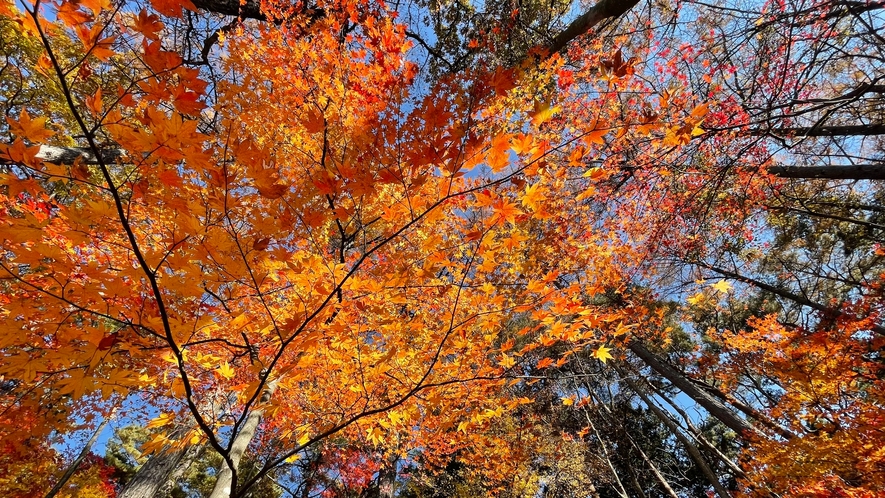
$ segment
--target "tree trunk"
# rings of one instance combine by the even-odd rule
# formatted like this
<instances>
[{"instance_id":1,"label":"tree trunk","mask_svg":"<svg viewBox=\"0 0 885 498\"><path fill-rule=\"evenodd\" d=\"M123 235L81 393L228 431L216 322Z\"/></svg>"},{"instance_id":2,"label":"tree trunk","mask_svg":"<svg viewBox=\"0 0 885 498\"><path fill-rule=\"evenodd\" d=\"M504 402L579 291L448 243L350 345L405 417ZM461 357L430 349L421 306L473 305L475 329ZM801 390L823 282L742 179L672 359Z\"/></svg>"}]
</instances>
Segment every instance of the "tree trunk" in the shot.
<instances>
[{"instance_id":1,"label":"tree trunk","mask_svg":"<svg viewBox=\"0 0 885 498\"><path fill-rule=\"evenodd\" d=\"M778 165L767 168L769 173L782 178L804 179L863 180L885 180L885 164L859 164L857 165L836 165L814 166Z\"/></svg>"},{"instance_id":2,"label":"tree trunk","mask_svg":"<svg viewBox=\"0 0 885 498\"><path fill-rule=\"evenodd\" d=\"M155 498L164 487L168 485L177 468L182 465L189 462L187 458L189 451L192 447L168 451L164 451L154 455L138 470L133 478L117 496L117 498Z\"/></svg>"},{"instance_id":3,"label":"tree trunk","mask_svg":"<svg viewBox=\"0 0 885 498\"><path fill-rule=\"evenodd\" d=\"M576 19L553 39L547 48L550 55L554 54L564 50L570 42L580 36L585 34L602 21L606 19L619 17L628 11L638 3L638 0L601 0Z\"/></svg>"},{"instance_id":4,"label":"tree trunk","mask_svg":"<svg viewBox=\"0 0 885 498\"><path fill-rule=\"evenodd\" d=\"M387 465L384 465L379 471L379 498L395 498L396 483L398 455L392 452L386 457Z\"/></svg>"},{"instance_id":5,"label":"tree trunk","mask_svg":"<svg viewBox=\"0 0 885 498\"><path fill-rule=\"evenodd\" d=\"M642 459L651 471L660 485L666 493L666 494L672 498L680 498L675 492L672 487L654 463L649 458L645 453L632 439L628 434L627 438L630 443L639 454Z\"/></svg>"},{"instance_id":6,"label":"tree trunk","mask_svg":"<svg viewBox=\"0 0 885 498\"><path fill-rule=\"evenodd\" d=\"M86 164L99 164L96 156L91 148L83 147L63 147L44 145L40 145L37 153L36 158L42 161L54 164L72 165L78 160ZM120 163L126 155L125 150L117 148L109 148L101 151L101 159L104 164L109 164ZM0 164L8 164L9 160L0 159Z\"/></svg>"},{"instance_id":7,"label":"tree trunk","mask_svg":"<svg viewBox=\"0 0 885 498\"><path fill-rule=\"evenodd\" d=\"M53 488L47 494L45 498L53 498L64 486L76 471L82 462L89 453L93 445L114 415L116 407L102 421L96 429L78 455L69 466L66 471Z\"/></svg>"},{"instance_id":8,"label":"tree trunk","mask_svg":"<svg viewBox=\"0 0 885 498\"><path fill-rule=\"evenodd\" d=\"M789 127L751 130L749 134L756 135L769 135L784 136L807 137L830 137L853 136L870 136L885 135L885 124L870 124L868 125L859 125L800 127Z\"/></svg>"},{"instance_id":9,"label":"tree trunk","mask_svg":"<svg viewBox=\"0 0 885 498\"><path fill-rule=\"evenodd\" d=\"M767 171L771 174L782 178L801 179L866 180L885 180L885 164L860 164L856 165L835 165L813 166L779 165L768 167ZM82 160L84 164L98 164L97 157L90 148L82 147L64 147L41 145L36 157L40 160L54 164L73 164L77 159ZM606 2L602 2L589 11L584 15L595 14L588 19L589 24L580 26L584 31L572 28L580 19L576 21L559 35L548 47L550 54L565 48L568 42L587 31L604 19L596 8ZM101 157L104 164L120 163L125 157L125 150L117 148L109 148L101 151ZM636 5L633 0L620 3Z\"/></svg>"},{"instance_id":10,"label":"tree trunk","mask_svg":"<svg viewBox=\"0 0 885 498\"><path fill-rule=\"evenodd\" d=\"M705 476L720 498L731 498L730 494L723 486L697 447L684 435L675 421L648 398L643 389L625 375L618 369L619 373L628 385L643 401L662 423L664 423L685 448L694 462Z\"/></svg>"},{"instance_id":11,"label":"tree trunk","mask_svg":"<svg viewBox=\"0 0 885 498\"><path fill-rule=\"evenodd\" d=\"M202 450L201 446L189 445L183 448L172 450L167 447L154 454L138 469L133 477L126 485L117 496L117 498L155 498L171 488L181 474L197 457ZM182 437L189 431L189 427L179 426L171 432L171 438L178 439Z\"/></svg>"},{"instance_id":12,"label":"tree trunk","mask_svg":"<svg viewBox=\"0 0 885 498\"><path fill-rule=\"evenodd\" d=\"M720 401L693 383L683 374L662 360L648 350L639 341L633 341L627 347L656 372L665 378L705 409L718 420L744 438L748 436L764 437L764 435L749 422L736 414Z\"/></svg>"},{"instance_id":13,"label":"tree trunk","mask_svg":"<svg viewBox=\"0 0 885 498\"><path fill-rule=\"evenodd\" d=\"M218 14L230 16L234 16L246 19L267 20L261 10L259 1L251 0L239 1L241 0L193 0L193 4L199 9Z\"/></svg>"},{"instance_id":14,"label":"tree trunk","mask_svg":"<svg viewBox=\"0 0 885 498\"><path fill-rule=\"evenodd\" d=\"M252 440L263 417L264 409L260 407L251 409L239 430L235 435L229 450L229 456L232 463L232 468L224 460L218 472L218 477L209 498L227 498L233 495L235 472L241 459ZM267 383L260 399L260 404L268 403L278 383L278 379Z\"/></svg>"},{"instance_id":15,"label":"tree trunk","mask_svg":"<svg viewBox=\"0 0 885 498\"><path fill-rule=\"evenodd\" d=\"M738 274L737 273L700 262L694 262L697 266L707 269L725 277L749 284L783 298L788 299L796 303L813 309L831 317L837 317L842 314L841 310L828 307L804 297L755 279ZM885 327L874 324L869 329L879 334L885 335Z\"/></svg>"}]
</instances>

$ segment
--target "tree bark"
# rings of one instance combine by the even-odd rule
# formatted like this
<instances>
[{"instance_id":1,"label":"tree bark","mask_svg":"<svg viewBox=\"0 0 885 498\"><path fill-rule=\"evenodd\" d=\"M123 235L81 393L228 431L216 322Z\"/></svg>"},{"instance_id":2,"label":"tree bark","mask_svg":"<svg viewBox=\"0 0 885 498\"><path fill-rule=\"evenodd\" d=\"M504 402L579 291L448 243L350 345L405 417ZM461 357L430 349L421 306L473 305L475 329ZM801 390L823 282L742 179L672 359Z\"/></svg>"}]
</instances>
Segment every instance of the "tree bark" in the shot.
<instances>
[{"instance_id":1,"label":"tree bark","mask_svg":"<svg viewBox=\"0 0 885 498\"><path fill-rule=\"evenodd\" d=\"M137 472L133 478L117 496L117 498L155 498L163 487L169 484L170 478L178 467L187 462L188 450L192 447L159 453L151 456Z\"/></svg>"},{"instance_id":2,"label":"tree bark","mask_svg":"<svg viewBox=\"0 0 885 498\"><path fill-rule=\"evenodd\" d=\"M564 51L568 44L578 37L585 34L591 29L604 20L621 16L637 4L639 0L601 0L576 19L553 39L547 48L550 55Z\"/></svg>"},{"instance_id":3,"label":"tree bark","mask_svg":"<svg viewBox=\"0 0 885 498\"><path fill-rule=\"evenodd\" d=\"M676 369L660 359L637 341L633 341L627 347L656 372L665 378L705 409L713 416L744 439L749 436L758 437L766 437L760 431L749 422L736 414L720 401L696 385Z\"/></svg>"},{"instance_id":4,"label":"tree bark","mask_svg":"<svg viewBox=\"0 0 885 498\"><path fill-rule=\"evenodd\" d=\"M65 165L70 165L79 160L86 164L99 164L98 158L90 147L61 147L57 146L41 145L37 154L36 158L42 161L54 164ZM101 159L103 164L113 164L122 162L126 155L124 149L114 148L109 148L101 151ZM0 159L0 164L8 164L9 160Z\"/></svg>"},{"instance_id":5,"label":"tree bark","mask_svg":"<svg viewBox=\"0 0 885 498\"><path fill-rule=\"evenodd\" d=\"M831 137L854 136L870 136L885 135L885 124L871 124L867 125L858 125L799 127L787 127L751 130L749 134L758 136L771 135L783 137L789 136L798 137Z\"/></svg>"},{"instance_id":6,"label":"tree bark","mask_svg":"<svg viewBox=\"0 0 885 498\"><path fill-rule=\"evenodd\" d=\"M102 421L98 426L78 455L68 467L66 471L53 488L47 494L45 498L53 498L64 486L77 470L82 462L89 453L93 445L109 422L113 417L116 407Z\"/></svg>"},{"instance_id":7,"label":"tree bark","mask_svg":"<svg viewBox=\"0 0 885 498\"><path fill-rule=\"evenodd\" d=\"M755 279L741 275L731 271L703 263L699 262L695 262L698 266L709 270L722 276L751 285L780 297L790 300L796 303L813 309L831 317L838 317L843 313L840 309L828 307L804 297ZM885 335L885 327L874 324L869 329L881 335Z\"/></svg>"},{"instance_id":8,"label":"tree bark","mask_svg":"<svg viewBox=\"0 0 885 498\"><path fill-rule=\"evenodd\" d=\"M164 490L170 489L185 468L191 464L202 450L200 446L189 445L183 448L172 450L166 448L154 454L138 469L136 473L116 497L118 498L153 498L162 494ZM189 428L184 426L179 426L172 431L171 437L175 439L181 438L188 432Z\"/></svg>"},{"instance_id":9,"label":"tree bark","mask_svg":"<svg viewBox=\"0 0 885 498\"><path fill-rule=\"evenodd\" d=\"M768 173L782 178L799 179L867 180L885 180L885 164L861 164L857 165L835 165L813 166L781 165L771 166L767 168ZM82 147L65 147L42 145L36 157L43 161L54 164L72 164L79 159L85 164L99 164L98 158L90 148ZM117 148L109 148L101 151L101 160L105 164L121 163L126 157L125 150ZM552 42L550 48L552 52L563 40ZM581 33L571 35L570 41ZM568 27L557 39L569 31ZM588 30L593 26L585 28Z\"/></svg>"},{"instance_id":10,"label":"tree bark","mask_svg":"<svg viewBox=\"0 0 885 498\"><path fill-rule=\"evenodd\" d=\"M235 435L229 449L228 455L233 465L229 466L225 460L218 472L218 477L209 498L228 498L234 495L236 470L245 452L255 435L265 410L261 407L251 409L239 430ZM261 404L268 403L279 381L275 380L267 383L260 400Z\"/></svg>"},{"instance_id":11,"label":"tree bark","mask_svg":"<svg viewBox=\"0 0 885 498\"><path fill-rule=\"evenodd\" d=\"M642 388L625 375L618 368L618 372L628 385L643 401L661 422L665 424L668 428L686 449L692 459L707 479L710 484L721 498L731 498L730 493L724 488L716 475L712 470L706 460L695 445L684 435L675 421L649 399Z\"/></svg>"},{"instance_id":12,"label":"tree bark","mask_svg":"<svg viewBox=\"0 0 885 498\"><path fill-rule=\"evenodd\" d=\"M680 498L675 492L672 487L657 467L649 458L645 453L632 439L628 434L627 439L640 456L652 472L659 484L671 498Z\"/></svg>"},{"instance_id":13,"label":"tree bark","mask_svg":"<svg viewBox=\"0 0 885 498\"><path fill-rule=\"evenodd\" d=\"M705 449L716 456L718 460L729 468L736 477L746 477L745 472L733 461L709 441L705 438L702 432L693 424L690 416L673 400L665 396L653 385L646 381L646 386L651 393L659 397L668 403L682 418L695 440L699 442Z\"/></svg>"},{"instance_id":14,"label":"tree bark","mask_svg":"<svg viewBox=\"0 0 885 498\"><path fill-rule=\"evenodd\" d=\"M600 0L553 38L545 48L548 55L556 54L566 49L569 43L588 32L602 21L619 17L638 4L640 0ZM86 164L109 164L120 163L126 156L125 150L117 148L104 149L101 153L101 162L92 149L87 147L62 147L41 145L36 158L55 164L73 164L78 158ZM217 14L266 21L266 16L261 12L260 3L254 0L193 0L194 4L198 9ZM313 20L323 17L326 13L320 9L311 9Z\"/></svg>"},{"instance_id":15,"label":"tree bark","mask_svg":"<svg viewBox=\"0 0 885 498\"><path fill-rule=\"evenodd\" d=\"M621 16L637 4L639 0L601 0L576 19L553 39L547 47L549 54L557 53L565 49L568 44L576 38L584 34L604 20ZM260 3L254 0L247 0L243 2L236 0L193 0L194 5L199 9L218 14L258 20L267 20L266 16L261 12ZM320 9L310 9L322 16L324 14Z\"/></svg>"},{"instance_id":16,"label":"tree bark","mask_svg":"<svg viewBox=\"0 0 885 498\"><path fill-rule=\"evenodd\" d=\"M782 178L803 179L866 180L885 180L885 164L861 164L857 165L800 166L792 165L782 165L772 166L768 168L768 173Z\"/></svg>"},{"instance_id":17,"label":"tree bark","mask_svg":"<svg viewBox=\"0 0 885 498\"><path fill-rule=\"evenodd\" d=\"M193 0L193 4L199 9L216 14L239 17L245 19L254 19L263 21L267 19L261 11L260 2L253 0L247 0L243 2L236 0Z\"/></svg>"},{"instance_id":18,"label":"tree bark","mask_svg":"<svg viewBox=\"0 0 885 498\"><path fill-rule=\"evenodd\" d=\"M391 451L385 460L387 460L386 464L379 471L379 498L395 498L396 494L396 478L397 474L396 470L398 459L398 455Z\"/></svg>"}]
</instances>

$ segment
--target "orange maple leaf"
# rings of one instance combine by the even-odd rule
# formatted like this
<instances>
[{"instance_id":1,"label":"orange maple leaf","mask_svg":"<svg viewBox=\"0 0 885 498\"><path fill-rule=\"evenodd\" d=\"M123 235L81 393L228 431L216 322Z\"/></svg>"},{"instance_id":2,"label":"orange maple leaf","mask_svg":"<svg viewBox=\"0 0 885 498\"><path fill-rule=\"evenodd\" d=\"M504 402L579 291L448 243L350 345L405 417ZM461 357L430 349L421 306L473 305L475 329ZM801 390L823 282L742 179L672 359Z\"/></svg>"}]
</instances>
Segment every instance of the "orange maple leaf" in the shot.
<instances>
[{"instance_id":1,"label":"orange maple leaf","mask_svg":"<svg viewBox=\"0 0 885 498\"><path fill-rule=\"evenodd\" d=\"M24 108L21 111L19 119L15 120L7 115L6 119L14 136L15 135L33 142L41 142L55 133L45 128L47 118L44 117L32 119Z\"/></svg>"},{"instance_id":2,"label":"orange maple leaf","mask_svg":"<svg viewBox=\"0 0 885 498\"><path fill-rule=\"evenodd\" d=\"M159 17L153 14L150 14L143 8L134 20L133 29L149 39L157 41L159 38L158 33L164 28L164 24L159 21Z\"/></svg>"},{"instance_id":3,"label":"orange maple leaf","mask_svg":"<svg viewBox=\"0 0 885 498\"><path fill-rule=\"evenodd\" d=\"M151 0L151 3L156 10L161 14L170 17L174 17L178 18L182 17L182 8L185 8L194 12L198 11L196 7L190 0Z\"/></svg>"}]
</instances>

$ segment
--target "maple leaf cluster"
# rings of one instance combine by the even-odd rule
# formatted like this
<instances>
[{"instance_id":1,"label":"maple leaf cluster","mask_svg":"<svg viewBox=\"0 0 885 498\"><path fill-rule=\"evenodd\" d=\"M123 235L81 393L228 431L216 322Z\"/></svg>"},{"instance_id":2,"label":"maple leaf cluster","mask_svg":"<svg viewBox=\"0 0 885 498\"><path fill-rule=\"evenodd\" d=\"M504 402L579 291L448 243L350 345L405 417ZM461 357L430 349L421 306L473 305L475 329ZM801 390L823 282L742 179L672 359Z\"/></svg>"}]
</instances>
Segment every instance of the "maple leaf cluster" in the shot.
<instances>
[{"instance_id":1,"label":"maple leaf cluster","mask_svg":"<svg viewBox=\"0 0 885 498\"><path fill-rule=\"evenodd\" d=\"M243 2L238 20L222 25L193 23L207 2L154 1L133 10L102 0L15 4L0 0L0 15L33 54L19 69L59 102L32 101L7 114L0 154L0 348L2 483L14 473L64 475L52 444L122 410L151 433L139 450L147 457L202 445L221 457L213 496L239 496L281 468L324 477L311 484L331 497L335 489L360 491L396 473L398 461L440 470L456 460L495 485L519 481L535 493L543 488L534 462L548 460L571 472L584 468L578 452L592 438L603 444L589 409L608 409L590 383L566 389L559 380L611 376L656 409L633 379L643 367L625 355L629 350L719 418L718 407L741 396L747 379L763 369L782 389L775 402L751 411L764 427L736 434L745 442L744 464L781 490L800 472L820 481L801 492L835 493L843 481L881 484L881 379L878 293L824 305L713 262L734 254L752 262L753 227L785 185L759 169L772 162L768 147L728 128L746 125L750 115L734 100L692 90L679 65L703 64L690 46L655 69L651 44L595 39L556 53L537 48L511 67L469 68L430 79L413 56L417 38L393 7L379 1L260 2L260 17L247 21ZM817 328L785 325L775 314L753 313L740 328L706 332L719 349L710 356L687 352L696 365L681 370L654 360L673 346L678 312L683 323L718 314L752 285L820 312ZM691 287L683 308L669 302L653 287L702 270L716 279ZM113 496L108 470L94 458L76 472L77 489ZM586 418L554 445L546 411ZM693 389L685 371L706 373L718 383L703 394ZM263 465L253 472L239 472L244 451ZM189 38L204 27L210 33L197 51ZM716 162L732 155L746 164L722 166ZM679 425L660 413L660 422L678 433ZM743 491L753 493L755 477L746 475Z\"/></svg>"}]
</instances>

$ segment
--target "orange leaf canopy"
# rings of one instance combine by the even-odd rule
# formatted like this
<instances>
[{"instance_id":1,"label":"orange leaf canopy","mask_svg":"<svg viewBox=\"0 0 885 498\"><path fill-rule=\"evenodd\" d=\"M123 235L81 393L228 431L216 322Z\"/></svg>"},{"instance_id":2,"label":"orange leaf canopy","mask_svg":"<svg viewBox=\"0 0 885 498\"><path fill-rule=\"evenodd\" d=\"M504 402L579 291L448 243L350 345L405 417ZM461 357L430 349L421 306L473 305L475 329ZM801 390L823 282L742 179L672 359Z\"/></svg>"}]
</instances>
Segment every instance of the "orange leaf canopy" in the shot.
<instances>
[{"instance_id":1,"label":"orange leaf canopy","mask_svg":"<svg viewBox=\"0 0 885 498\"><path fill-rule=\"evenodd\" d=\"M590 306L585 297L625 286L614 262L632 256L613 252L610 235L589 230L591 210L574 195L592 182L568 171L567 138L526 134L511 118L516 113L548 126L555 113L506 90L514 84L485 73L469 73L440 82L429 94L418 85L403 26L383 6L360 2L330 2L326 17L308 22L295 13L282 23L236 29L225 35L221 68L226 75L207 96L207 84L157 35L164 27L152 13L97 17L87 25L79 64L90 68L68 84L73 129L95 152L99 137L124 149L124 161L60 166L43 164L25 149L49 140L45 119L23 115L10 123L18 145L2 146L0 154L15 166L0 177L2 308L1 376L20 383L3 421L3 434L25 441L10 423L15 413L50 403L65 416L39 419L37 433L71 430L71 411L142 393L144 403L167 413L186 413L194 430L177 439L170 431L158 437L151 448L203 440L221 452L252 413L261 416L261 450L273 467L332 434L397 452L433 447L441 458L461 448L504 410L521 402L508 396L506 386L527 352L539 346L537 330L548 329L543 344L562 342L576 348L599 343L609 324L623 321L619 311ZM95 93L88 78L97 73L116 77L117 88ZM59 24L39 40L51 55L66 33ZM179 7L154 2L160 15L179 16ZM102 27L121 32L117 39L102 38ZM58 78L67 70L62 60L53 67ZM121 20L136 28L134 33L114 24ZM607 348L598 348L599 359L611 358ZM115 60L135 61L123 71Z\"/></svg>"}]
</instances>

